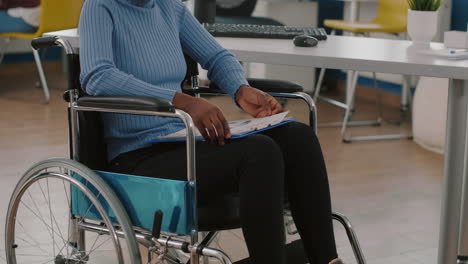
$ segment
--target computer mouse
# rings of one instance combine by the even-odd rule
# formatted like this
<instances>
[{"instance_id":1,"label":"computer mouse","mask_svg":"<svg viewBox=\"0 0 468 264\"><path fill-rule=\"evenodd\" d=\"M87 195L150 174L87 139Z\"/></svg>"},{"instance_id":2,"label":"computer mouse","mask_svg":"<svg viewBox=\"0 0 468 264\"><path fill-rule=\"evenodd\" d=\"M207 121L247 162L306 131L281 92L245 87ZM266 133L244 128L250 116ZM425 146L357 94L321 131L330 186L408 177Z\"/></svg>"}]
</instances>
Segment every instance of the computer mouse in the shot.
<instances>
[{"instance_id":1,"label":"computer mouse","mask_svg":"<svg viewBox=\"0 0 468 264\"><path fill-rule=\"evenodd\" d=\"M293 40L294 45L298 47L313 47L317 45L319 41L315 37L304 35L298 35L300 36L296 36Z\"/></svg>"}]
</instances>

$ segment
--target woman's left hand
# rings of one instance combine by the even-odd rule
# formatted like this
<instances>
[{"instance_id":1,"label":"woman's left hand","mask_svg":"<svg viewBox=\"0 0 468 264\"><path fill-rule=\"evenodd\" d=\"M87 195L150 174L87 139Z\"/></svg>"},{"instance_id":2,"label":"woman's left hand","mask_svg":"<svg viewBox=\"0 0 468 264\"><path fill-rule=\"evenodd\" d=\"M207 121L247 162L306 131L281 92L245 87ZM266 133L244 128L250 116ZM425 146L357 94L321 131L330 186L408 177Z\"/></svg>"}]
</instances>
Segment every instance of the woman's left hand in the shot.
<instances>
[{"instance_id":1,"label":"woman's left hand","mask_svg":"<svg viewBox=\"0 0 468 264\"><path fill-rule=\"evenodd\" d=\"M282 107L276 99L269 95L255 88L247 86L241 86L236 94L236 100L243 110L252 116L256 118L274 115L283 111Z\"/></svg>"}]
</instances>

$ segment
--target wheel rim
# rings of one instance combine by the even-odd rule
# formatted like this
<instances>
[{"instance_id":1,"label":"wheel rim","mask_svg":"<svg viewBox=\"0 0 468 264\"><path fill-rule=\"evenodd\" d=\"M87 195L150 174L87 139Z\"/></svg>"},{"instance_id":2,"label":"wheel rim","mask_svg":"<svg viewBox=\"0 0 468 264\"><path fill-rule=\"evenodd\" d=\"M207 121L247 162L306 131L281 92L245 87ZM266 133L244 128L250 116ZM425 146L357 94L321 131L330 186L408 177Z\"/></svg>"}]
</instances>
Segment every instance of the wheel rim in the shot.
<instances>
[{"instance_id":1,"label":"wheel rim","mask_svg":"<svg viewBox=\"0 0 468 264\"><path fill-rule=\"evenodd\" d=\"M112 254L110 263L124 263L121 243L118 238L114 227L99 200L108 195L100 192L93 194L87 186L88 182L83 183L76 179L69 166L58 166L57 161L53 161L54 166L39 166L34 170L29 170L23 177L13 193L7 215L6 230L6 255L8 263L108 263L102 259ZM101 221L89 220L99 223L109 231L105 235L87 232L85 237L87 246L80 250L74 231L70 229L71 209L72 190L70 186L85 195L91 203L82 218L74 218L73 223L78 225L88 220L87 215L88 211L97 211L101 217ZM65 209L65 213L53 207L59 205L60 209ZM130 263L136 263L132 257L130 253ZM111 246L113 254L110 253L109 247ZM64 221L65 217L69 218Z\"/></svg>"}]
</instances>

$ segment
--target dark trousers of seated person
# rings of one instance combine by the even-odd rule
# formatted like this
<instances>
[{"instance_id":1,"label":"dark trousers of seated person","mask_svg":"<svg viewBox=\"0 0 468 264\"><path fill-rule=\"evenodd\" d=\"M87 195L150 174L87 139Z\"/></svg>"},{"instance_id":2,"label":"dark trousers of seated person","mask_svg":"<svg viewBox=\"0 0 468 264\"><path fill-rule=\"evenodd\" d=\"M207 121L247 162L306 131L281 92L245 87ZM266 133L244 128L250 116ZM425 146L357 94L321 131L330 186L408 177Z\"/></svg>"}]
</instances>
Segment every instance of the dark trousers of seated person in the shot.
<instances>
[{"instance_id":1,"label":"dark trousers of seated person","mask_svg":"<svg viewBox=\"0 0 468 264\"><path fill-rule=\"evenodd\" d=\"M255 264L286 264L284 244L283 195L285 189L295 223L303 242L306 252L311 264L326 264L337 257L331 214L330 194L326 169L318 140L310 127L303 124L294 122L257 134L241 139L232 140L224 146L211 145L204 142L197 143L196 149L197 191L199 204L208 203L228 193L239 193L241 224L251 260ZM141 149L122 154L111 162L110 170L115 172L180 180L186 180L186 158L185 143L160 143L148 148Z\"/></svg>"}]
</instances>

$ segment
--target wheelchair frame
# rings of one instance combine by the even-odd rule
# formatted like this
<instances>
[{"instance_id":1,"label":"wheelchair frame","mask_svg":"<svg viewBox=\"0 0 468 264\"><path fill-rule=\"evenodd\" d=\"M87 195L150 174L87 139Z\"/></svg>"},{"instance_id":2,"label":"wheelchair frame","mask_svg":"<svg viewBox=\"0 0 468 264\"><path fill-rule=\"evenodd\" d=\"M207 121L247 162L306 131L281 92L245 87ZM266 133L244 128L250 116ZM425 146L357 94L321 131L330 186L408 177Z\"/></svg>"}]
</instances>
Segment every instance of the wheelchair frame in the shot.
<instances>
[{"instance_id":1,"label":"wheelchair frame","mask_svg":"<svg viewBox=\"0 0 468 264\"><path fill-rule=\"evenodd\" d=\"M217 258L222 264L233 264L228 256L220 250L208 247L218 231L211 231L199 242L197 224L191 232L189 242L166 235L159 236L160 230L147 230L132 226L128 216L119 200L110 187L92 170L74 161L78 159L79 134L78 119L78 112L85 111L171 117L181 119L187 128L186 144L187 152L187 179L196 196L195 131L195 126L190 116L185 112L173 108L169 111L159 111L158 107L151 110L146 107L142 111L140 105L131 105L127 108L101 104L98 97L91 103L80 103L79 92L75 87L78 82L78 76L73 76L73 69L71 71L68 94L70 115L70 155L72 160L59 159L47 160L34 165L25 175L19 183L12 196L8 210L6 228L6 256L9 264L16 263L13 234L15 222L11 222L12 213L18 205L18 195L25 190L24 183L31 181L34 174L49 164L58 164L66 169L80 172L84 178L97 185L103 185L105 193L109 198L109 204L118 211L120 226L113 226L108 217L103 215L103 221L108 223L107 227L84 221L77 221L74 217L70 219L73 231L72 236L76 242L78 248L85 248L85 230L102 234L108 234L115 238L120 237L126 237L130 252L130 262L134 264L141 263L137 242L148 248L148 263L151 262L152 253L163 254L164 259L171 263L180 264L181 262L168 255L164 255L168 248L180 250L190 255L190 264L199 264L200 256ZM55 37L47 37L33 40L32 44L35 49L53 46L60 46L65 49L71 68L73 62L77 57L71 45L65 40ZM333 219L338 220L344 227L346 231L358 264L365 264L365 260L350 221L343 215L333 212ZM303 100L308 104L310 112L310 124L316 132L317 125L315 104L310 96L301 92L292 94L284 93L271 93L274 97L289 98L294 98ZM51 173L43 173L38 177L62 177ZM91 197L95 196L86 188L82 188L83 192ZM196 222L198 210L192 210L192 216ZM298 231L293 231L288 228L288 233L293 234ZM192 205L196 208L196 198ZM194 80L193 84L197 85L198 81ZM157 100L156 104L162 102L155 99L148 100ZM193 87L196 92L199 87ZM77 186L80 186L76 182L72 182ZM164 104L171 106L168 102ZM97 208L100 212L104 210Z\"/></svg>"}]
</instances>

